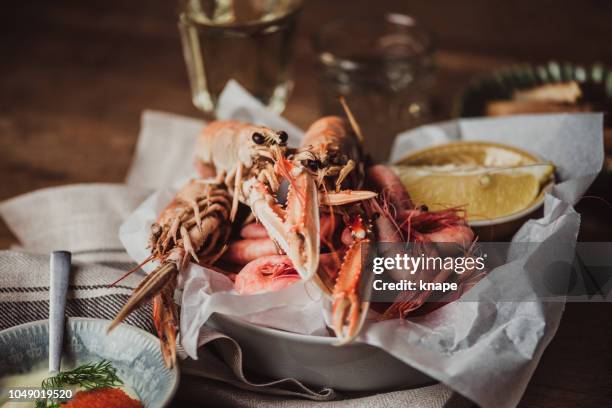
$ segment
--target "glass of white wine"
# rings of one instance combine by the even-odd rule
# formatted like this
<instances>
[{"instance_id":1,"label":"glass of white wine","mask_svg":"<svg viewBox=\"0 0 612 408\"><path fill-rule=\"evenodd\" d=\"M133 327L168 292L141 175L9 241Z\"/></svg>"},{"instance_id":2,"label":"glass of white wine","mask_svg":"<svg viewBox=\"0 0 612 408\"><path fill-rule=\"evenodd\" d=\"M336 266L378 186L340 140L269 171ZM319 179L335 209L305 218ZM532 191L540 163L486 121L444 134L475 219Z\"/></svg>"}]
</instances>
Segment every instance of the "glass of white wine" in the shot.
<instances>
[{"instance_id":1,"label":"glass of white wine","mask_svg":"<svg viewBox=\"0 0 612 408\"><path fill-rule=\"evenodd\" d=\"M293 86L290 67L296 28L297 17L302 6L302 0L182 0L180 4L179 17L179 27L194 105L210 117L214 117L217 99L228 81L233 78L271 110L279 113L283 111Z\"/></svg>"}]
</instances>

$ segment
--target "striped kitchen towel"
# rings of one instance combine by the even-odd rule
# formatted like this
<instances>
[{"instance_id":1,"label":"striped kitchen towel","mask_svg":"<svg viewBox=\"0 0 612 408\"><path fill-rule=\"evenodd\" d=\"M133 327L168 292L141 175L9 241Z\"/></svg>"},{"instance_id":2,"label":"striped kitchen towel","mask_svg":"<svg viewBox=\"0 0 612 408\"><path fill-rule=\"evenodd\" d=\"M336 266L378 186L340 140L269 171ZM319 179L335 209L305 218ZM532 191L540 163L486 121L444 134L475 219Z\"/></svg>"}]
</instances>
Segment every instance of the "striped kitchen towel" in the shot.
<instances>
[{"instance_id":1,"label":"striped kitchen towel","mask_svg":"<svg viewBox=\"0 0 612 408\"><path fill-rule=\"evenodd\" d=\"M82 184L38 190L0 203L0 214L18 240L17 251L0 251L0 330L20 324L48 318L49 300L49 253L55 250L68 250L72 252L73 266L67 304L67 315L71 317L88 317L112 319L129 297L132 290L142 278L143 274L139 270L112 288L108 286L133 267L134 263L125 252L118 238L118 229L125 218L151 191L115 184ZM150 306L145 306L127 318L126 322L149 331L153 330Z\"/></svg>"},{"instance_id":2,"label":"striped kitchen towel","mask_svg":"<svg viewBox=\"0 0 612 408\"><path fill-rule=\"evenodd\" d=\"M0 251L0 331L21 324L48 318L49 298L49 256L13 251ZM124 270L112 268L103 264L74 261L72 267L66 311L68 317L88 317L106 319L112 319L129 297L132 290L142 278L142 272L136 272L118 284L112 287L107 286L123 275ZM150 305L145 305L125 319L127 323L149 331L153 330Z\"/></svg>"}]
</instances>

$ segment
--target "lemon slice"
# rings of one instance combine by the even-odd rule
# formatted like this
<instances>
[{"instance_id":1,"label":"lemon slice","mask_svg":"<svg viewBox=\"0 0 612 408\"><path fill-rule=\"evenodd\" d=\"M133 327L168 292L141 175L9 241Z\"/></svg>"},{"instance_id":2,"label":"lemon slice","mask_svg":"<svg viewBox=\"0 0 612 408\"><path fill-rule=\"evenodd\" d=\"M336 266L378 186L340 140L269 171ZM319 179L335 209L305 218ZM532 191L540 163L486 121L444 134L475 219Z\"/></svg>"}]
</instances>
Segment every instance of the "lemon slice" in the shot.
<instances>
[{"instance_id":1,"label":"lemon slice","mask_svg":"<svg viewBox=\"0 0 612 408\"><path fill-rule=\"evenodd\" d=\"M489 220L513 214L527 208L534 203L541 193L543 185L547 184L553 176L554 166L548 163L506 168L500 168L469 165L456 165L450 164L438 166L394 166L396 171L416 205L425 204L432 210L461 206L466 209L466 213L469 221L480 220Z\"/></svg>"},{"instance_id":2,"label":"lemon slice","mask_svg":"<svg viewBox=\"0 0 612 408\"><path fill-rule=\"evenodd\" d=\"M496 143L472 141L459 141L425 148L420 150L410 152L407 156L399 160L398 164L412 166L435 165L455 164L456 165L475 165L487 167L515 167L538 163L541 161L537 157L525 151L509 146Z\"/></svg>"}]
</instances>

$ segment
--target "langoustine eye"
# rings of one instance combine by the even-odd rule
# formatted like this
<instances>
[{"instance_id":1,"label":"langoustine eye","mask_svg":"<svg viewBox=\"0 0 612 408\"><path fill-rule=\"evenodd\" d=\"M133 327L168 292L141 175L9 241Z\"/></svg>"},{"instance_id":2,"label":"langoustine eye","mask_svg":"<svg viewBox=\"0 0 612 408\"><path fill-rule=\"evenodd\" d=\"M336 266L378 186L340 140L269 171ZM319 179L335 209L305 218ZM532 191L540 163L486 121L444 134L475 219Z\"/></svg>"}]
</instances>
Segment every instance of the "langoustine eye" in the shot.
<instances>
[{"instance_id":1,"label":"langoustine eye","mask_svg":"<svg viewBox=\"0 0 612 408\"><path fill-rule=\"evenodd\" d=\"M260 145L264 143L265 141L265 136L262 134L258 132L254 132L256 133L253 133L252 138L253 142Z\"/></svg>"},{"instance_id":2,"label":"langoustine eye","mask_svg":"<svg viewBox=\"0 0 612 408\"><path fill-rule=\"evenodd\" d=\"M288 134L284 131L280 131L276 133L279 137L281 146L286 145L286 144L288 140Z\"/></svg>"}]
</instances>

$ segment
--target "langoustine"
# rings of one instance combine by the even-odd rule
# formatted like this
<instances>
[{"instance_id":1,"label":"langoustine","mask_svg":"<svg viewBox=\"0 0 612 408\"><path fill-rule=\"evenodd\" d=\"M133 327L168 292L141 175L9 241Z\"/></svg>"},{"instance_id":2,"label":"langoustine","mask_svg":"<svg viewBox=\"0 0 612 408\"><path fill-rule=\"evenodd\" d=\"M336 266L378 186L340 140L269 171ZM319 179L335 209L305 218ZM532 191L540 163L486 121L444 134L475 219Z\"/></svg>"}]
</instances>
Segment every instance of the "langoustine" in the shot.
<instances>
[{"instance_id":1,"label":"langoustine","mask_svg":"<svg viewBox=\"0 0 612 408\"><path fill-rule=\"evenodd\" d=\"M232 121L217 121L208 125L199 137L196 148L196 156L197 168L214 172L216 182L223 182L233 195L231 218L233 222L239 201L249 206L256 219L264 226L269 236L289 257L302 278L309 279L315 274L318 266L319 248L319 222L318 199L314 180L302 171L300 163L292 163L287 160L288 150L286 144L288 136L284 131L275 131L266 127ZM290 186L285 208L277 202L276 195L280 186L280 178L288 179Z\"/></svg>"},{"instance_id":2,"label":"langoustine","mask_svg":"<svg viewBox=\"0 0 612 408\"><path fill-rule=\"evenodd\" d=\"M109 327L109 331L114 328L134 310L141 305L153 299L153 320L160 339L160 346L167 366L172 367L176 364L176 339L179 325L177 308L174 297L179 272L185 268L191 260L202 265L213 265L225 249L231 230L229 222L232 200L227 190L223 185L201 183L197 180L191 180L178 192L151 227L149 246L152 254L145 262L157 261L161 264L143 279L128 301L119 312Z\"/></svg>"},{"instance_id":3,"label":"langoustine","mask_svg":"<svg viewBox=\"0 0 612 408\"><path fill-rule=\"evenodd\" d=\"M376 192L360 189L364 182L364 158L362 148L360 131L354 122L350 123L336 115L317 119L308 129L300 147L294 155L293 160L302 162L304 166L317 180L322 211L328 211L329 217L340 217L343 228L340 245L329 244L331 252L336 252L336 263L320 266L316 281L323 290L332 297L332 327L338 339L338 345L350 342L357 335L363 324L369 305L360 295L360 285L363 277L361 261L368 244L372 238L369 219L361 203L376 196ZM345 107L348 118L352 118L350 111Z\"/></svg>"},{"instance_id":4,"label":"langoustine","mask_svg":"<svg viewBox=\"0 0 612 408\"><path fill-rule=\"evenodd\" d=\"M188 265L190 259L202 265L212 265L220 258L227 246L232 223L235 219L239 201L246 204L265 227L267 232L289 256L294 267L304 279L309 279L318 267L319 247L317 194L314 180L305 173L299 175L299 166L286 162L286 133L259 126L232 121L218 121L207 125L199 138L196 147L196 167L202 178L191 181L179 191L152 227L150 237L151 256L142 264L155 260L162 263L141 282L109 327L109 332L138 306L153 299L153 319L160 338L160 344L167 366L173 366L176 361L176 338L178 327L178 315L174 298L178 273ZM277 203L274 195L279 187L279 174L289 180L292 186L286 210Z\"/></svg>"}]
</instances>

